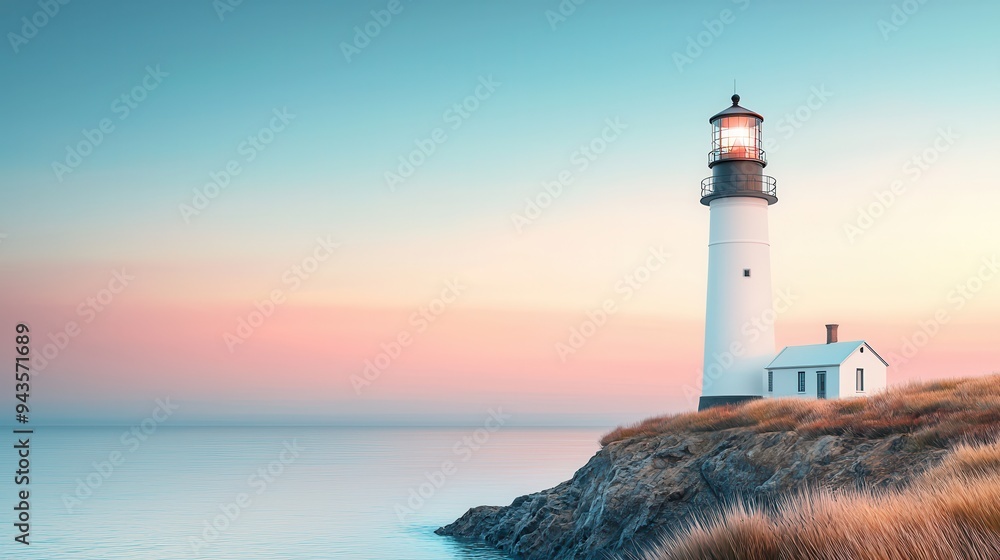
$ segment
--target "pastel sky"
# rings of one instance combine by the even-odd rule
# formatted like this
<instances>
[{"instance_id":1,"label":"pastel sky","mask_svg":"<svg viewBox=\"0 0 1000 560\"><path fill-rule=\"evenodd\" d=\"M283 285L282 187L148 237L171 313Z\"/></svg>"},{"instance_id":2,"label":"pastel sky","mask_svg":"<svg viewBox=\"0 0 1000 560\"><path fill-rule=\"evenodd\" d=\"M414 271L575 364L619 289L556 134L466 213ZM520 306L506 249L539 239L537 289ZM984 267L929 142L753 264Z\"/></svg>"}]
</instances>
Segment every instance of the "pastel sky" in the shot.
<instances>
[{"instance_id":1,"label":"pastel sky","mask_svg":"<svg viewBox=\"0 0 1000 560\"><path fill-rule=\"evenodd\" d=\"M769 209L774 288L792 302L777 320L778 346L823 341L824 323L838 322L843 340L864 338L891 363L889 382L990 373L1000 369L1000 275L994 274L1000 247L1000 190L990 154L1000 149L993 110L1000 87L1000 4L993 2L738 2L588 1L571 11L557 0L286 2L249 0L220 13L221 2L118 1L61 4L57 15L41 17L36 1L5 2L0 9L3 133L0 137L0 330L26 321L33 332L35 422L138 423L165 397L180 405L177 423L216 422L402 424L480 422L491 407L502 407L515 424L610 424L695 407L701 368L709 213L698 201L710 146L708 117L727 106L735 78L745 106L763 114L769 174L777 178L779 202ZM556 351L608 299L616 310L572 354ZM281 301L250 331L238 329L276 290ZM375 379L362 378L367 360L387 366ZM562 180L554 199L543 186ZM410 175L399 160L419 161ZM525 200L546 204L536 215ZM0 354L13 362L11 343Z\"/></svg>"}]
</instances>

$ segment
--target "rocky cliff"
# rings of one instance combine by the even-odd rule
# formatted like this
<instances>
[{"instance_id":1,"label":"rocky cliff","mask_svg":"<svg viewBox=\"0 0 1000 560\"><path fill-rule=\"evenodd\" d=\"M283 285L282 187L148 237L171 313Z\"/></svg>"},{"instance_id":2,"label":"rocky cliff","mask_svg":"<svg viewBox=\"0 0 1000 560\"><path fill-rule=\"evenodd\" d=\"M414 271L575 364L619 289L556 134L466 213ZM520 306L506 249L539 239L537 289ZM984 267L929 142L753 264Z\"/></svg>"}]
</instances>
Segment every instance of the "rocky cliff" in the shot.
<instances>
[{"instance_id":1,"label":"rocky cliff","mask_svg":"<svg viewBox=\"0 0 1000 560\"><path fill-rule=\"evenodd\" d=\"M440 535L479 540L524 560L604 559L645 549L659 538L685 527L691 520L716 511L735 500L751 500L762 505L771 504L810 488L897 488L905 485L923 470L939 461L945 451L913 445L908 435L866 438L831 435L806 438L793 431L762 433L738 428L727 430L639 436L608 444L568 481L548 490L517 498L508 507L484 506L473 508L455 522L436 531Z\"/></svg>"}]
</instances>

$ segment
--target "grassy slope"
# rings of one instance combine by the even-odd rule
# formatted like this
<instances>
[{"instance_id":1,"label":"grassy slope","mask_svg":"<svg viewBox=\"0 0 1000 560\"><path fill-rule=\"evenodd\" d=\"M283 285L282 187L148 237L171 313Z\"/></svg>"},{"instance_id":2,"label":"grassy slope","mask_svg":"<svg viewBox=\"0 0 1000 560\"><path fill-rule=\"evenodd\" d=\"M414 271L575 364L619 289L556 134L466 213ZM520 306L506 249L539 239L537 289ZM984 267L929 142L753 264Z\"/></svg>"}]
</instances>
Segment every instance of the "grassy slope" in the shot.
<instances>
[{"instance_id":1,"label":"grassy slope","mask_svg":"<svg viewBox=\"0 0 1000 560\"><path fill-rule=\"evenodd\" d=\"M866 560L889 559L911 560L964 559L994 559L1000 557L1000 444L987 444L979 446L959 445L938 467L929 471L906 490L896 493L821 492L802 495L786 503L774 513L766 514L744 505L735 506L718 518L694 524L686 532L647 555L645 560L701 560L708 559L763 560L805 558L820 560Z\"/></svg>"},{"instance_id":2,"label":"grassy slope","mask_svg":"<svg viewBox=\"0 0 1000 560\"><path fill-rule=\"evenodd\" d=\"M806 436L835 435L852 435L864 437L882 437L899 433L912 434L914 444L945 448L959 441L986 441L995 434L1000 423L1000 374L985 377L940 381L895 388L868 398L838 400L764 399L733 407L720 407L701 412L651 418L630 426L619 427L602 437L602 446L624 439L667 433L711 431L733 428L743 428L759 432L794 431Z\"/></svg>"},{"instance_id":3,"label":"grassy slope","mask_svg":"<svg viewBox=\"0 0 1000 560\"><path fill-rule=\"evenodd\" d=\"M1000 445L995 438L1000 428L1000 375L907 386L871 398L846 401L758 401L746 405L647 420L636 425L617 429L601 439L604 446L616 440L667 432L713 430L740 427L757 431L794 430L808 434L849 434L876 437L897 433L911 433L915 445L949 446L959 442L941 464L927 472L907 489L899 492L863 492L827 490L802 494L767 514L750 505L738 504L715 518L696 522L679 536L646 555L646 560L678 560L711 559L758 560L805 558L820 560L873 560L878 559L923 560L950 558L1000 558Z\"/></svg>"}]
</instances>

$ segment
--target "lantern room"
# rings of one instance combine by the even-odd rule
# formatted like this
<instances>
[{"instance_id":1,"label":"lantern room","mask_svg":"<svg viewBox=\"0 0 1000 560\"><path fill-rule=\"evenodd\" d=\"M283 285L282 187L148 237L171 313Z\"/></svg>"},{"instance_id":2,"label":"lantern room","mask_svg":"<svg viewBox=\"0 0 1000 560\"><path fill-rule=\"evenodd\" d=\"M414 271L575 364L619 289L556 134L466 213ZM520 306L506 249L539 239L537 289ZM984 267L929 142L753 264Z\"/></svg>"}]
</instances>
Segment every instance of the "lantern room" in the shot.
<instances>
[{"instance_id":1,"label":"lantern room","mask_svg":"<svg viewBox=\"0 0 1000 560\"><path fill-rule=\"evenodd\" d=\"M762 148L761 129L762 116L754 112L739 106L740 95L733 94L732 99L733 105L710 118L712 129L712 150L709 155L709 168L721 161L733 159L742 160L754 160L766 166L765 152Z\"/></svg>"},{"instance_id":2,"label":"lantern room","mask_svg":"<svg viewBox=\"0 0 1000 560\"><path fill-rule=\"evenodd\" d=\"M735 94L731 97L733 105L709 118L712 134L712 149L709 153L708 167L712 169L712 176L702 180L701 203L708 206L715 199L730 197L753 197L765 199L770 205L777 202L775 178L763 174L762 170L767 164L765 152L762 148L762 116L739 105L740 96Z\"/></svg>"}]
</instances>

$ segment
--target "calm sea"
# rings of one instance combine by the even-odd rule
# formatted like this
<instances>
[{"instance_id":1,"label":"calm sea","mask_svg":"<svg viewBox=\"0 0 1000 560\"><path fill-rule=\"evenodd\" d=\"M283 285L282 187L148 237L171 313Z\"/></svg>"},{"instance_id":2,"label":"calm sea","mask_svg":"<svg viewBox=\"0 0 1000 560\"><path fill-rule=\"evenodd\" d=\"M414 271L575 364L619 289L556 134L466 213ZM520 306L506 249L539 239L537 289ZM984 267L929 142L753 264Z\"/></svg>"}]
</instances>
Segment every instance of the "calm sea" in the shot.
<instances>
[{"instance_id":1,"label":"calm sea","mask_svg":"<svg viewBox=\"0 0 1000 560\"><path fill-rule=\"evenodd\" d=\"M432 530L461 516L471 505L508 505L516 496L551 487L568 478L598 449L599 429L502 429L493 433L473 429L209 428L160 428L143 442L120 427L99 428L37 428L31 439L31 546L14 543L13 512L17 489L12 482L16 461L11 434L0 461L4 536L0 556L42 560L277 559L303 560L322 559L497 559L505 557L493 551L434 535Z\"/></svg>"}]
</instances>

